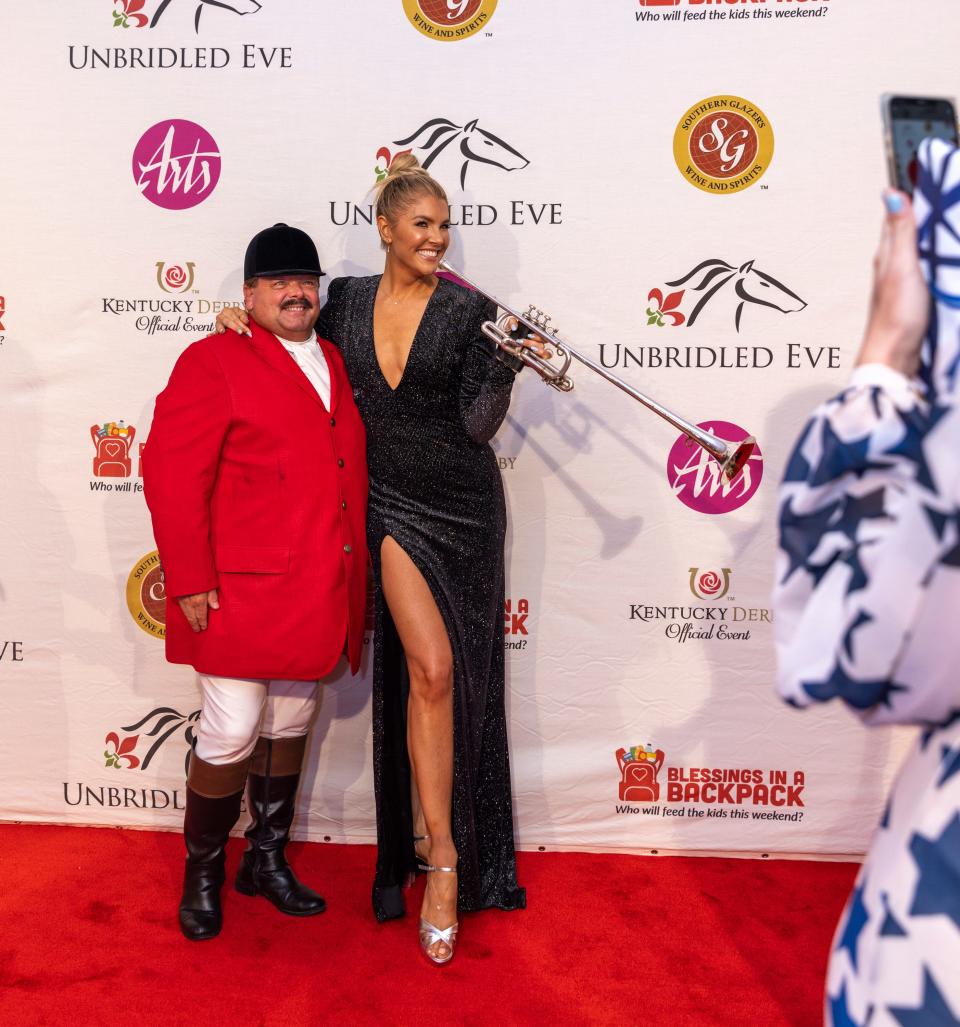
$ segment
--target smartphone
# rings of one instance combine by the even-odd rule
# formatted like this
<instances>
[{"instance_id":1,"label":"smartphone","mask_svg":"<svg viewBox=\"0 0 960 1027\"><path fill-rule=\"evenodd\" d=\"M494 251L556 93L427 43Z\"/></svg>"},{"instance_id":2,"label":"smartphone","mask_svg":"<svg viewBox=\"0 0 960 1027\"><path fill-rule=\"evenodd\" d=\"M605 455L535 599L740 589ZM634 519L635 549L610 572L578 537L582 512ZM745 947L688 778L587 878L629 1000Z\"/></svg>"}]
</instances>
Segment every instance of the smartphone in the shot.
<instances>
[{"instance_id":1,"label":"smartphone","mask_svg":"<svg viewBox=\"0 0 960 1027\"><path fill-rule=\"evenodd\" d=\"M881 97L890 180L891 185L912 196L917 179L918 166L917 157L919 146L923 139L932 137L944 139L958 146L957 117L954 102L947 98L923 97L887 94Z\"/></svg>"}]
</instances>

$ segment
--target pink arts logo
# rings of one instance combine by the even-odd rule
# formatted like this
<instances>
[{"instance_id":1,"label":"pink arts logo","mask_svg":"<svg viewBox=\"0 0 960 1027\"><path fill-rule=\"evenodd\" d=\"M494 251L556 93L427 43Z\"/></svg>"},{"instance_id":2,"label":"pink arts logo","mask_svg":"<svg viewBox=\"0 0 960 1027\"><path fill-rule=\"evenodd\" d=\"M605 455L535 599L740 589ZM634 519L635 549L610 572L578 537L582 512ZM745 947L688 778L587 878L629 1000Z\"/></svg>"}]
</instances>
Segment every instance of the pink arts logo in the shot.
<instances>
[{"instance_id":1,"label":"pink arts logo","mask_svg":"<svg viewBox=\"0 0 960 1027\"><path fill-rule=\"evenodd\" d=\"M723 514L738 509L751 499L758 489L762 478L763 462L761 449L757 446L739 475L731 482L723 477L718 462L700 446L692 442L685 436L680 436L669 453L667 464L667 474L670 485L678 499L693 510L709 514ZM729 422L718 420L700 423L698 427L727 441L738 442L748 437L749 433L739 426Z\"/></svg>"},{"instance_id":2,"label":"pink arts logo","mask_svg":"<svg viewBox=\"0 0 960 1027\"><path fill-rule=\"evenodd\" d=\"M171 210L183 210L193 207L207 199L217 185L221 170L221 157L215 140L202 126L186 120L174 119L155 124L142 135L134 150L132 164L134 179L140 192L155 205Z\"/></svg>"}]
</instances>

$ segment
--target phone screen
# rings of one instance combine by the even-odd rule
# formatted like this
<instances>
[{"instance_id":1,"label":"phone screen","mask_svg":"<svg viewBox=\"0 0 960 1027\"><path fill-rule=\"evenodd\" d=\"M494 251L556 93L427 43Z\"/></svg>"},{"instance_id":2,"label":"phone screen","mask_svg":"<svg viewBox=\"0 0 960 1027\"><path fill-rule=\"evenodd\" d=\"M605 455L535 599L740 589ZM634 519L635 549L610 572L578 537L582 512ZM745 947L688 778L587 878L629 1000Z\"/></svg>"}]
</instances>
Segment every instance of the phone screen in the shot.
<instances>
[{"instance_id":1,"label":"phone screen","mask_svg":"<svg viewBox=\"0 0 960 1027\"><path fill-rule=\"evenodd\" d=\"M892 97L890 103L890 128L897 187L905 192L912 194L917 181L918 166L917 159L918 149L923 139L932 137L944 139L955 144L958 142L956 116L952 103L948 100L905 97Z\"/></svg>"}]
</instances>

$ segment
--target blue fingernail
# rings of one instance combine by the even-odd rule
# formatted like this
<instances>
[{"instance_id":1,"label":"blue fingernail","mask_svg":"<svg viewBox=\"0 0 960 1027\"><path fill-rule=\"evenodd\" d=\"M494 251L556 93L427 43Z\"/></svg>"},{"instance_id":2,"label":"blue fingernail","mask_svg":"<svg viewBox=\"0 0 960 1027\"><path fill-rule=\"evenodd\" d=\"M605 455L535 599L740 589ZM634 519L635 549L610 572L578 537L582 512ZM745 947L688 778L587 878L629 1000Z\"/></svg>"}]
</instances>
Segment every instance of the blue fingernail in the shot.
<instances>
[{"instance_id":1,"label":"blue fingernail","mask_svg":"<svg viewBox=\"0 0 960 1027\"><path fill-rule=\"evenodd\" d=\"M903 202L902 197L897 194L889 194L884 197L884 201L888 212L895 215L901 212L903 208Z\"/></svg>"}]
</instances>

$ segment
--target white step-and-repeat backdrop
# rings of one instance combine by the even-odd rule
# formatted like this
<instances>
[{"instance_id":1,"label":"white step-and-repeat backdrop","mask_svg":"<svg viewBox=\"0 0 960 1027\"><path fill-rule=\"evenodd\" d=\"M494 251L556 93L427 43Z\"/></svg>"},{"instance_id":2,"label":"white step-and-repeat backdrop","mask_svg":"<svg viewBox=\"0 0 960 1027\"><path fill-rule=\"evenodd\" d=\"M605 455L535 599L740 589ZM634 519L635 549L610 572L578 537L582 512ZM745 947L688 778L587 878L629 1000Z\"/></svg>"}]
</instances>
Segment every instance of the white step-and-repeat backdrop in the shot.
<instances>
[{"instance_id":1,"label":"white step-and-repeat backdrop","mask_svg":"<svg viewBox=\"0 0 960 1027\"><path fill-rule=\"evenodd\" d=\"M0 250L0 717L0 819L178 829L182 816L185 760L199 704L191 670L164 663L164 587L142 490L139 453L150 432L153 403L181 349L210 329L219 306L239 299L244 245L258 229L282 220L309 230L331 275L376 273L382 267L369 192L395 153L411 149L447 187L452 200L452 259L489 290L517 305L538 304L577 347L680 413L728 437L755 433L761 449L733 488L722 486L706 455L679 442L675 430L590 372L578 369L574 393L560 396L526 373L496 443L509 503L507 626L508 704L519 844L523 847L808 853L861 853L910 733L866 731L840 706L795 713L773 695L772 591L776 484L789 448L808 411L847 379L861 334L885 176L878 98L883 91L953 95L960 10L949 0L564 0L51 0L0 9L3 246ZM336 675L325 690L301 800L300 837L369 842L373 837L369 648L363 676Z\"/></svg>"}]
</instances>

